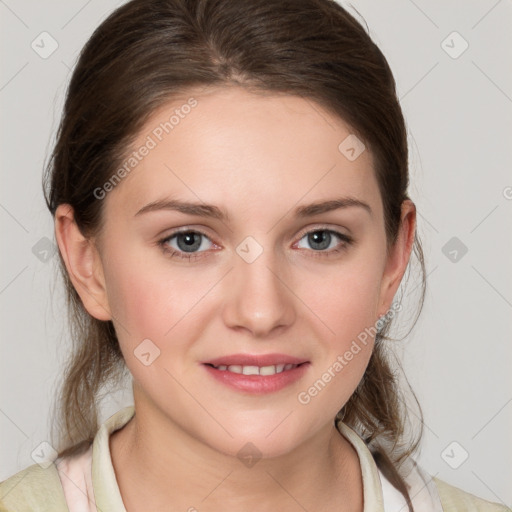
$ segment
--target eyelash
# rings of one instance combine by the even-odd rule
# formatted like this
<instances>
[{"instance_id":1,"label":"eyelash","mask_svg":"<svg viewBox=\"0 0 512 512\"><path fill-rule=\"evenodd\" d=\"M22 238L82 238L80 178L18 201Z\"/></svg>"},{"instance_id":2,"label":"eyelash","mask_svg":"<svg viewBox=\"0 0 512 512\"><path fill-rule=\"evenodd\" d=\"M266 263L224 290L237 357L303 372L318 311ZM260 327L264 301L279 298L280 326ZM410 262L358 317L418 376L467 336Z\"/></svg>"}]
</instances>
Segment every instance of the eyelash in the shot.
<instances>
[{"instance_id":1,"label":"eyelash","mask_svg":"<svg viewBox=\"0 0 512 512\"><path fill-rule=\"evenodd\" d=\"M198 230L184 229L183 230L177 231L166 237L158 241L158 244L162 249L165 254L171 258L177 257L175 258L192 261L205 257L201 254L206 251L201 251L197 253L189 253L189 254L170 248L167 244L170 240L180 234L198 234L209 239L208 235ZM353 238L334 230L320 227L303 233L299 236L299 241L307 235L319 232L325 232L333 234L341 240L341 242L337 248L327 251L323 250L317 251L311 250L314 254L311 256L316 257L331 257L343 251L353 244Z\"/></svg>"}]
</instances>

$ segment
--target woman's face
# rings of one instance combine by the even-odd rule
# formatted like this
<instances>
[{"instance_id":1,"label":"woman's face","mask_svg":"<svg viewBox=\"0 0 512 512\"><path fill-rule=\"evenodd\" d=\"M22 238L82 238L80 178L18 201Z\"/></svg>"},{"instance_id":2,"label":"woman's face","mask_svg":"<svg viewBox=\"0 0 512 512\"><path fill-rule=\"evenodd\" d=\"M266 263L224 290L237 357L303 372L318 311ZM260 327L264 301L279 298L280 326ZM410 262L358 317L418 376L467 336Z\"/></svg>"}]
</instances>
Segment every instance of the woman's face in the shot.
<instances>
[{"instance_id":1,"label":"woman's face","mask_svg":"<svg viewBox=\"0 0 512 512\"><path fill-rule=\"evenodd\" d=\"M104 289L104 307L114 324L126 363L134 378L136 407L144 408L212 448L234 456L249 441L265 456L283 454L330 427L335 415L353 393L365 371L373 346L376 321L390 306L406 264L403 251L392 260L387 258L382 204L369 150L363 150L347 125L310 100L293 96L261 95L234 87L194 92L161 108L148 120L132 149L138 153L114 179L96 194L104 201L105 224L98 241L98 275ZM359 202L336 208L321 207L349 198ZM281 364L304 363L288 370ZM82 292L86 308L91 295Z\"/></svg>"}]
</instances>

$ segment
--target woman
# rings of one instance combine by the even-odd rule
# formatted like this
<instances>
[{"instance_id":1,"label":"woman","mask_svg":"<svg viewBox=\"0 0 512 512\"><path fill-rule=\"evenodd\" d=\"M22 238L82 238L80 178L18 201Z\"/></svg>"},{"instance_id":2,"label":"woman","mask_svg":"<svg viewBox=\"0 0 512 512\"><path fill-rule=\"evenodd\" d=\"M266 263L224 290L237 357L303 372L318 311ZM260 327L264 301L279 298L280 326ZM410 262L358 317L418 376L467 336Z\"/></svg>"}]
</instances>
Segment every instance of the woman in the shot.
<instances>
[{"instance_id":1,"label":"woman","mask_svg":"<svg viewBox=\"0 0 512 512\"><path fill-rule=\"evenodd\" d=\"M117 10L97 29L85 47L71 79L57 142L47 174L47 205L52 212L77 343L61 395L63 430L54 462L31 466L2 483L3 510L333 510L345 511L434 510L506 510L426 475L411 459L422 433L407 442L401 394L385 346L391 322L401 306L393 301L414 249L423 267L421 246L416 235L416 207L408 195L407 136L393 78L385 58L354 18L333 1L133 0ZM103 386L122 376L127 368L133 379L134 406L120 410L98 429L96 401Z\"/></svg>"}]
</instances>

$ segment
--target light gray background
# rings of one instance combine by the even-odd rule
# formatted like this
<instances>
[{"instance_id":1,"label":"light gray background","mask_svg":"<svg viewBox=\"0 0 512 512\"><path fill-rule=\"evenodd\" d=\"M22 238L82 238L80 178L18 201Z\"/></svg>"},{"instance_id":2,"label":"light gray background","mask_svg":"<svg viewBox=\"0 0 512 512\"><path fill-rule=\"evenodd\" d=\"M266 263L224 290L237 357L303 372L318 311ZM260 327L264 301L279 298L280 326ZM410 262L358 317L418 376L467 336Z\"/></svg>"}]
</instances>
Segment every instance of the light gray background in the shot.
<instances>
[{"instance_id":1,"label":"light gray background","mask_svg":"<svg viewBox=\"0 0 512 512\"><path fill-rule=\"evenodd\" d=\"M432 474L487 499L512 505L512 426L512 267L512 171L511 129L512 107L512 6L510 0L455 1L361 0L351 3L366 20L371 35L387 57L396 78L410 139L411 195L418 208L418 231L424 243L428 276L428 289L424 311L412 333L396 347L407 374L425 413L425 433L418 461ZM98 24L121 2L97 0L73 1L0 0L2 67L0 81L0 100L2 108L0 218L2 241L0 273L1 354L0 365L0 480L31 464L31 451L49 436L49 412L66 349L64 302L60 282L55 284L57 256L45 260L48 239L54 240L52 218L44 206L40 176L55 136L66 86L79 51ZM44 60L30 45L45 30L59 43L56 51ZM131 401L129 393L119 394L105 403L103 419ZM400 318L405 332L415 310L414 275L406 291L411 313ZM470 45L464 53L453 59L464 43L461 37Z\"/></svg>"}]
</instances>

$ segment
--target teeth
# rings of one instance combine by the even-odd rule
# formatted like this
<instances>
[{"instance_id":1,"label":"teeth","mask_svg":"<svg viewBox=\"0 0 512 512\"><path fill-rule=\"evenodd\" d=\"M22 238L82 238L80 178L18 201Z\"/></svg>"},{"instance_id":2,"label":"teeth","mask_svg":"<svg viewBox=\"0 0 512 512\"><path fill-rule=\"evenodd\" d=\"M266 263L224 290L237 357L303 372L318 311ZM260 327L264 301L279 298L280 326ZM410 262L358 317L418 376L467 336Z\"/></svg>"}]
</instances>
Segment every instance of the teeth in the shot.
<instances>
[{"instance_id":1,"label":"teeth","mask_svg":"<svg viewBox=\"0 0 512 512\"><path fill-rule=\"evenodd\" d=\"M243 366L242 369L242 373L245 375L259 375L259 367L255 366Z\"/></svg>"},{"instance_id":2,"label":"teeth","mask_svg":"<svg viewBox=\"0 0 512 512\"><path fill-rule=\"evenodd\" d=\"M262 375L272 375L276 373L277 373L276 368L276 366L274 366L270 365L272 366L267 366L259 368L259 374Z\"/></svg>"},{"instance_id":3,"label":"teeth","mask_svg":"<svg viewBox=\"0 0 512 512\"><path fill-rule=\"evenodd\" d=\"M280 364L276 365L271 365L262 367L254 366L230 365L220 365L215 368L222 371L228 371L239 374L250 375L260 375L265 376L283 372L284 371L289 370L298 366L297 364Z\"/></svg>"}]
</instances>

